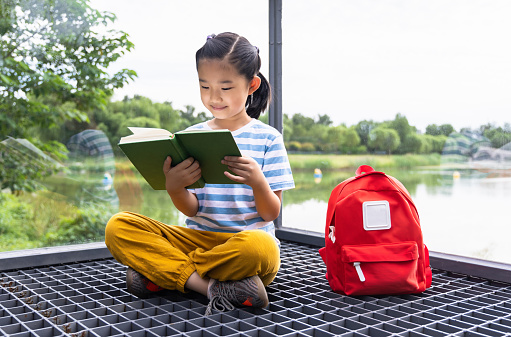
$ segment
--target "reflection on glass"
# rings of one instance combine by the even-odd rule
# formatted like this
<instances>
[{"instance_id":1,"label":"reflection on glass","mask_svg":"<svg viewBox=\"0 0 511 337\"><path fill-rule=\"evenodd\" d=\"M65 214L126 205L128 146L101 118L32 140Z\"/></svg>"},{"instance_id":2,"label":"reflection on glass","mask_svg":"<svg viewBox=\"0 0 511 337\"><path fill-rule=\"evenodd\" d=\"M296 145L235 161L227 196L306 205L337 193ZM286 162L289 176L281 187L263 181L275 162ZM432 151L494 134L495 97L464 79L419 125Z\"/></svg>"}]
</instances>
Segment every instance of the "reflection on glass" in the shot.
<instances>
[{"instance_id":1,"label":"reflection on glass","mask_svg":"<svg viewBox=\"0 0 511 337\"><path fill-rule=\"evenodd\" d=\"M354 175L358 165L368 164L397 178L408 188L417 206L426 242L431 250L511 263L511 246L506 242L511 233L509 210L511 203L511 168L510 164L511 136L509 88L511 48L498 42L507 39L511 28L511 21L503 19L511 9L509 2L500 0L491 2L467 1L458 3L441 1L373 2L363 0L354 2L339 1L327 6L318 6L313 2L284 2L283 7L283 67L282 74L284 121L284 135L297 187L284 195L283 222L285 226L324 233L327 202L333 188L343 180ZM322 181L316 185L313 176L314 168L322 169ZM305 23L309 29L297 30L293 28Z\"/></svg>"},{"instance_id":2,"label":"reflection on glass","mask_svg":"<svg viewBox=\"0 0 511 337\"><path fill-rule=\"evenodd\" d=\"M506 241L511 232L511 221L508 214L511 186L511 159L506 156L509 143L499 148L487 147L478 142L468 143L466 137L460 142L459 134L453 134L453 138L461 144L457 151L450 141L446 143L445 152L436 165L416 166L404 168L390 167L386 164L376 162L377 156L369 156L365 158L368 162L373 161L373 167L399 179L409 191L418 209L426 242L431 250L511 263L511 248ZM333 168L323 171L322 181L317 185L312 170L294 169L296 189L285 193L283 213L284 226L310 231L324 233L327 204L332 189L342 181L355 175L355 167L347 169L343 168ZM351 156L327 155L310 155L310 161L317 161L319 156L324 160L345 157L347 161ZM303 155L299 159L303 166ZM484 138L477 137L472 139L480 140Z\"/></svg>"}]
</instances>

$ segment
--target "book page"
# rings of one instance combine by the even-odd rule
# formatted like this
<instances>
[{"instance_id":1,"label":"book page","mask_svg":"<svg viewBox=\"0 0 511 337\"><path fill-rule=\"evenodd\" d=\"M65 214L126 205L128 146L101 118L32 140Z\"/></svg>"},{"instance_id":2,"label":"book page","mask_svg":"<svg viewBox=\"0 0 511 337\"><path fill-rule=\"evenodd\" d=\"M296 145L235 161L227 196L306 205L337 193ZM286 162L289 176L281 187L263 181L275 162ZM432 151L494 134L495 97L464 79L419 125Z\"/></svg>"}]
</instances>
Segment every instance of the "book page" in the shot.
<instances>
[{"instance_id":1,"label":"book page","mask_svg":"<svg viewBox=\"0 0 511 337\"><path fill-rule=\"evenodd\" d=\"M187 130L183 130L175 133L205 133L224 132L231 132L227 129L189 129Z\"/></svg>"},{"instance_id":2,"label":"book page","mask_svg":"<svg viewBox=\"0 0 511 337\"><path fill-rule=\"evenodd\" d=\"M160 139L171 138L173 137L172 133L164 129L154 128L132 127L127 128L134 134L120 138L120 144L130 142L134 142L148 140Z\"/></svg>"},{"instance_id":3,"label":"book page","mask_svg":"<svg viewBox=\"0 0 511 337\"><path fill-rule=\"evenodd\" d=\"M158 128L157 128L135 127L128 127L128 128L132 133L136 135L143 134L167 134L167 135L172 133L167 130Z\"/></svg>"}]
</instances>

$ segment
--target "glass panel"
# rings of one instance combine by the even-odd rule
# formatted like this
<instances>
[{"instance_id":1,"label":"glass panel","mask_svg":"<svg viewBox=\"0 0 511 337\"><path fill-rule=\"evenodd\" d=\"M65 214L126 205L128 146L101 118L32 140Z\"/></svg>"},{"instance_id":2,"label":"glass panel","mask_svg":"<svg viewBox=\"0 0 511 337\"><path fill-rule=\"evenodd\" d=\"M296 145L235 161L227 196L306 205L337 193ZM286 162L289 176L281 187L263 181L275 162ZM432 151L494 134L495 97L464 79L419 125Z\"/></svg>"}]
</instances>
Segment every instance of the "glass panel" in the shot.
<instances>
[{"instance_id":1,"label":"glass panel","mask_svg":"<svg viewBox=\"0 0 511 337\"><path fill-rule=\"evenodd\" d=\"M166 191L154 191L136 171L117 146L119 139L129 133L127 126L166 128L173 133L210 117L200 100L194 54L205 42L208 34L233 31L246 37L259 48L263 59L263 73L268 75L268 3L251 4L248 11L245 3L235 1L145 2L143 7L128 5L123 0L107 1L94 0L85 2L63 1L57 3L44 1L32 8L32 1L10 2L0 4L0 30L2 34L0 57L0 251L76 243L103 241L105 225L111 215L120 210L138 212L169 224L184 224L184 218L174 207ZM112 24L111 14L118 17Z\"/></svg>"},{"instance_id":2,"label":"glass panel","mask_svg":"<svg viewBox=\"0 0 511 337\"><path fill-rule=\"evenodd\" d=\"M358 165L368 164L397 178L407 187L418 209L426 244L431 250L511 263L511 247L507 242L511 227L508 209L511 202L511 101L509 97L511 86L511 46L503 41L509 41L511 4L506 1L471 1L458 2L432 1L340 1L319 5L312 1L283 2L283 75L284 135L291 160L297 188L284 195L283 226L324 233L328 198L332 189L342 181L354 175Z\"/></svg>"}]
</instances>

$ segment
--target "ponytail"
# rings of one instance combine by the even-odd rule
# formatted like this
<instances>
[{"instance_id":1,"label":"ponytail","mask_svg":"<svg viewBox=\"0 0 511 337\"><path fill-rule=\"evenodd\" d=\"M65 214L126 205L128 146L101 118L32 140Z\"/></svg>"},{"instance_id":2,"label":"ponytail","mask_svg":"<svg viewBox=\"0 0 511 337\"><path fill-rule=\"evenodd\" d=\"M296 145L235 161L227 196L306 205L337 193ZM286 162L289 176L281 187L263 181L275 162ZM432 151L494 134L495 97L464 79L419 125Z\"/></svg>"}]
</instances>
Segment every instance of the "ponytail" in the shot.
<instances>
[{"instance_id":1,"label":"ponytail","mask_svg":"<svg viewBox=\"0 0 511 337\"><path fill-rule=\"evenodd\" d=\"M216 35L213 34L208 37L205 44L196 52L196 66L198 70L200 60L207 59L227 60L236 70L250 82L256 75L261 78L261 82L260 86L252 95L247 98L246 106L247 114L252 118L258 119L261 114L267 109L271 99L271 88L269 83L265 77L260 73L261 61L259 54L259 49L251 44L247 39L234 33L227 32Z\"/></svg>"},{"instance_id":2,"label":"ponytail","mask_svg":"<svg viewBox=\"0 0 511 337\"><path fill-rule=\"evenodd\" d=\"M252 94L252 98L249 97L247 100L247 108L246 110L248 115L253 118L258 119L261 114L267 109L269 104L271 101L271 88L269 83L265 77L259 72L257 75L261 80L261 83L258 89Z\"/></svg>"}]
</instances>

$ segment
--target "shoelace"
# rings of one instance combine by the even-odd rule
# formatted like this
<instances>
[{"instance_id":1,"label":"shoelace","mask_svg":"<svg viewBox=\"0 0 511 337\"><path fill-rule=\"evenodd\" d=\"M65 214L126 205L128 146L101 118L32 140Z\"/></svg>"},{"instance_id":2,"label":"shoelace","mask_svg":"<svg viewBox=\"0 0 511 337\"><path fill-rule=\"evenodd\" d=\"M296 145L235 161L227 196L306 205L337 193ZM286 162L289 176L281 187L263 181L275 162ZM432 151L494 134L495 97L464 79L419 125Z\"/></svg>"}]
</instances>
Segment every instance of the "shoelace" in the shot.
<instances>
[{"instance_id":1,"label":"shoelace","mask_svg":"<svg viewBox=\"0 0 511 337\"><path fill-rule=\"evenodd\" d=\"M210 315L213 309L220 311L230 311L235 309L234 305L228 300L228 298L232 299L236 299L236 288L234 283L228 283L226 282L220 285L216 290L219 292L215 295L213 295L206 309L205 315Z\"/></svg>"},{"instance_id":2,"label":"shoelace","mask_svg":"<svg viewBox=\"0 0 511 337\"><path fill-rule=\"evenodd\" d=\"M235 309L235 308L230 301L228 301L225 297L219 296L214 296L209 302L205 312L205 316L208 316L212 314L212 310L222 311L230 311Z\"/></svg>"}]
</instances>

